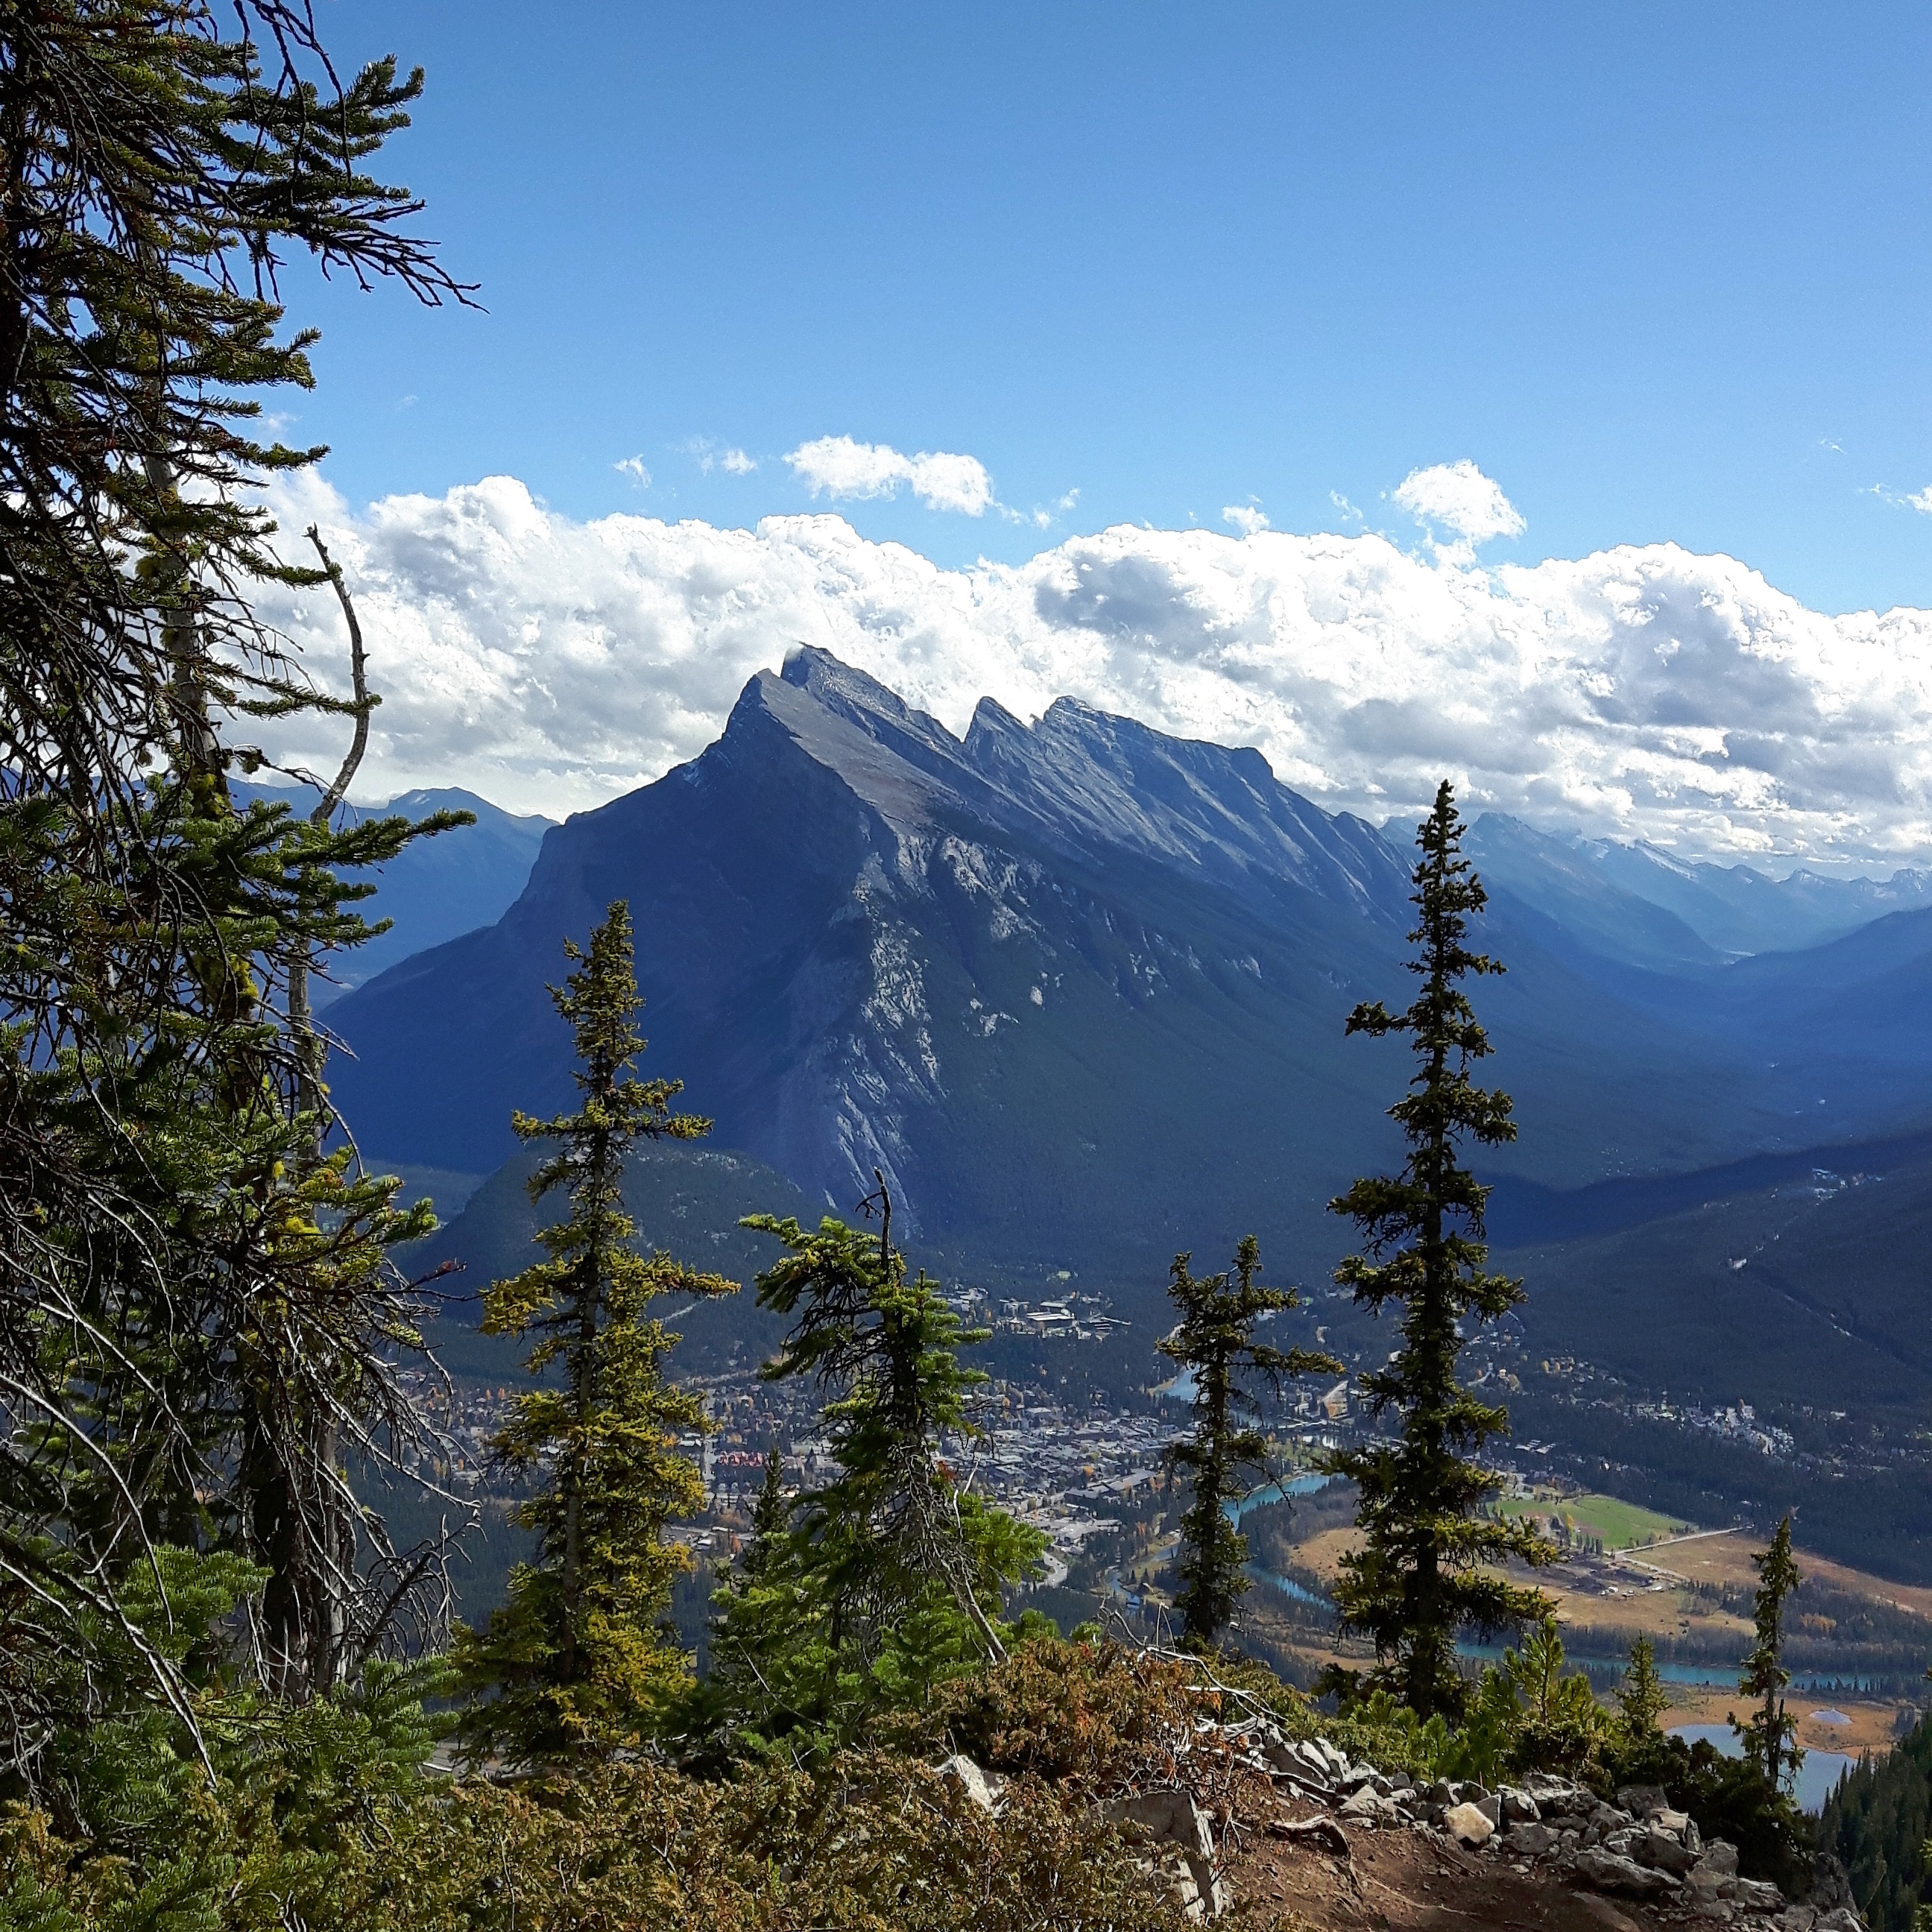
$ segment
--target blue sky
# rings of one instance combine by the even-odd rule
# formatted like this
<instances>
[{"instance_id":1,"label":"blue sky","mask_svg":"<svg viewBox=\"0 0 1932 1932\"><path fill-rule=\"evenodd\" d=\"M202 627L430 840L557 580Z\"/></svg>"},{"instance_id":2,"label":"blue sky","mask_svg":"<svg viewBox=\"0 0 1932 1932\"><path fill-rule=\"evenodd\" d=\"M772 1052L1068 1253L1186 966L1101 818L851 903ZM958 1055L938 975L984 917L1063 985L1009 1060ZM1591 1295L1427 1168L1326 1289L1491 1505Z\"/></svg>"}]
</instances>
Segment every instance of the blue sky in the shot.
<instances>
[{"instance_id":1,"label":"blue sky","mask_svg":"<svg viewBox=\"0 0 1932 1932\"><path fill-rule=\"evenodd\" d=\"M912 493L836 506L868 536L900 539L944 563L1024 557L1070 533L1123 522L1224 528L1223 508L1256 502L1279 529L1413 529L1384 498L1412 469L1468 458L1502 484L1528 526L1485 548L1492 562L1663 540L1736 556L1818 609L1932 603L1932 519L1904 500L1932 484L1932 254L1928 227L1932 15L1902 7L689 7L322 2L320 17L341 58L392 50L429 69L430 92L392 166L431 202L425 221L489 312L416 314L402 297L290 283L297 313L326 332L295 432L335 446L327 473L354 502L511 473L568 517L626 509L735 526L814 502L784 454L825 436L976 458L1015 518L928 508ZM733 475L716 460L736 448L758 466Z\"/></svg>"}]
</instances>

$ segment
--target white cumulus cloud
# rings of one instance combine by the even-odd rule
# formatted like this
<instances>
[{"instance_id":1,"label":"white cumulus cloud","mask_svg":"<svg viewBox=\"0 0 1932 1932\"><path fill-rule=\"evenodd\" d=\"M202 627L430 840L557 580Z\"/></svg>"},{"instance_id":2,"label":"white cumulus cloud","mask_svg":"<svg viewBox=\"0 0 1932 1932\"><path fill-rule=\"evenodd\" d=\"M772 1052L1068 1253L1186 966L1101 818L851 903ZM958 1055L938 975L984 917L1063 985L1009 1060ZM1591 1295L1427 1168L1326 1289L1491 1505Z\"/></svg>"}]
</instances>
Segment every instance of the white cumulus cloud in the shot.
<instances>
[{"instance_id":1,"label":"white cumulus cloud","mask_svg":"<svg viewBox=\"0 0 1932 1932\"><path fill-rule=\"evenodd\" d=\"M926 452L908 456L888 446L860 443L848 436L826 436L800 445L783 459L804 479L814 496L823 494L838 500L892 496L903 484L928 508L977 517L995 502L991 479L982 463L968 454Z\"/></svg>"},{"instance_id":2,"label":"white cumulus cloud","mask_svg":"<svg viewBox=\"0 0 1932 1932\"><path fill-rule=\"evenodd\" d=\"M962 731L982 694L1027 716L1065 694L1184 735L1260 747L1282 780L1325 806L1382 819L1419 812L1444 775L1476 808L1502 808L1540 824L1658 841L1690 856L1888 864L1932 860L1932 611L1828 616L1809 609L1738 561L1663 544L1491 569L1408 554L1382 536L1112 528L1048 548L1025 562L945 570L904 545L868 542L835 514L769 518L752 531L622 514L580 524L548 511L515 479L498 476L438 496L394 496L354 514L316 478L298 480L276 503L286 532L319 521L356 598L380 692L361 796L377 798L414 785L462 784L513 808L559 812L602 802L698 754L717 734L745 681L802 640L829 648ZM340 687L346 665L340 612L328 596L277 591L267 604L317 675ZM340 721L274 728L269 748L285 761L333 767Z\"/></svg>"},{"instance_id":3,"label":"white cumulus cloud","mask_svg":"<svg viewBox=\"0 0 1932 1932\"><path fill-rule=\"evenodd\" d=\"M1270 520L1257 504L1251 501L1250 504L1225 506L1221 513L1223 520L1238 530L1244 536L1252 536L1270 527Z\"/></svg>"},{"instance_id":4,"label":"white cumulus cloud","mask_svg":"<svg viewBox=\"0 0 1932 1932\"><path fill-rule=\"evenodd\" d=\"M1526 528L1525 520L1497 484L1467 458L1412 471L1392 494L1392 501L1424 526L1448 530L1468 546L1478 545L1496 537L1520 535Z\"/></svg>"}]
</instances>

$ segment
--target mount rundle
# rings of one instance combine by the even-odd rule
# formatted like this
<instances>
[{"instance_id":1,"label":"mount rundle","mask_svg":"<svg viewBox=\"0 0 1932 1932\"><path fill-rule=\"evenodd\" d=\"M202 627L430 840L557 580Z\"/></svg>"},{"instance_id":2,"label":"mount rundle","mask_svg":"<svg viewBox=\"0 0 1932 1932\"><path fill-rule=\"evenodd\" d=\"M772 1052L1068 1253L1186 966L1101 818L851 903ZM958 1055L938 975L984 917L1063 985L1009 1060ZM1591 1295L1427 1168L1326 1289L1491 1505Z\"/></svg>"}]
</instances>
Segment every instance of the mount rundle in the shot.
<instances>
[{"instance_id":1,"label":"mount rundle","mask_svg":"<svg viewBox=\"0 0 1932 1932\"><path fill-rule=\"evenodd\" d=\"M406 960L340 1000L329 1018L358 1059L337 1063L336 1093L365 1148L384 1158L478 1174L511 1154L510 1110L564 1104L565 1046L544 991L562 934L584 935L615 897L632 903L652 1069L683 1078L688 1104L716 1118L716 1144L749 1152L842 1214L885 1172L915 1232L958 1266L1158 1272L1178 1246L1216 1252L1250 1228L1279 1265L1319 1268L1339 1245L1324 1204L1347 1178L1388 1156L1390 1058L1342 1037L1347 1011L1362 998L1405 998L1408 855L1361 819L1326 813L1276 781L1259 752L1179 740L1063 698L1030 726L982 700L963 740L825 652L806 647L747 684L718 742L659 781L549 831L524 892L498 923ZM1498 1170L1550 1187L1576 1187L1613 1174L1666 1173L1887 1124L1886 1090L1817 1066L1777 1068L1726 1016L1737 969L1688 966L1670 979L1600 935L1641 926L1599 894L1589 922L1568 923L1505 890L1496 893L1484 938L1511 968L1485 992L1500 1082L1516 1094L1523 1138ZM1789 970L1777 982L1787 1004L1818 990ZM1913 1058L1892 1042L1901 1107ZM1891 951L1932 956L1932 934Z\"/></svg>"}]
</instances>

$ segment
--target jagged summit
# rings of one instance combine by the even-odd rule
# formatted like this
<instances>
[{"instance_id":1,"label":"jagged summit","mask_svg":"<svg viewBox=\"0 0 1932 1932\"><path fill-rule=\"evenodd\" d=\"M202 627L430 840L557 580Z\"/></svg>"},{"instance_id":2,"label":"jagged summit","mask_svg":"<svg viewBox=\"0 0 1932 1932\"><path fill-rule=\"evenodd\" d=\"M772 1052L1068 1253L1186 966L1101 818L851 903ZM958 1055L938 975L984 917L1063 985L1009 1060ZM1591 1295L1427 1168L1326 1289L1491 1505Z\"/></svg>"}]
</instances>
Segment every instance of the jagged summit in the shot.
<instances>
[{"instance_id":1,"label":"jagged summit","mask_svg":"<svg viewBox=\"0 0 1932 1932\"><path fill-rule=\"evenodd\" d=\"M818 647L800 646L787 657L782 672L753 678L734 712L733 727L748 730L752 712L774 719L806 755L839 776L903 836L932 823L940 807L969 811L995 826L1056 848L1109 848L1234 882L1282 880L1369 914L1400 916L1406 887L1405 862L1364 820L1325 812L1279 782L1258 750L1182 739L1062 697L1030 726L988 698L980 700L964 741L874 680Z\"/></svg>"}]
</instances>

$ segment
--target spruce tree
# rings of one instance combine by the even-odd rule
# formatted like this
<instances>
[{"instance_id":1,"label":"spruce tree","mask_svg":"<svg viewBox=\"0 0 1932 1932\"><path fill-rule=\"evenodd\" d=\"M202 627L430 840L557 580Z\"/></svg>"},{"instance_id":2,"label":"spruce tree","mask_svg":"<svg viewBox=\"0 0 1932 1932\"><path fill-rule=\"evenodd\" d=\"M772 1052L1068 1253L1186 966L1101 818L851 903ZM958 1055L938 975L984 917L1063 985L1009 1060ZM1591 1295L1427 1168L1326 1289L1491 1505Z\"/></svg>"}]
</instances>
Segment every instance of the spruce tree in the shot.
<instances>
[{"instance_id":1,"label":"spruce tree","mask_svg":"<svg viewBox=\"0 0 1932 1932\"><path fill-rule=\"evenodd\" d=\"M963 1486L938 1454L941 1434L972 1435L966 1396L987 1377L959 1361L960 1348L985 1339L986 1330L967 1331L925 1273L908 1277L904 1256L891 1240L891 1198L881 1176L877 1192L864 1205L880 1217L877 1235L825 1216L814 1231L766 1216L748 1217L742 1225L776 1236L787 1252L758 1279L758 1303L791 1322L779 1354L760 1371L768 1381L806 1377L832 1396L823 1412L838 1473L827 1485L798 1498L792 1535L801 1603L811 1606L794 1631L796 1656L816 1658L817 1685L802 1701L812 1724L836 1730L875 1705L919 1703L941 1678L1004 1652L999 1625L1004 1588L1031 1572L1046 1539Z\"/></svg>"},{"instance_id":2,"label":"spruce tree","mask_svg":"<svg viewBox=\"0 0 1932 1932\"><path fill-rule=\"evenodd\" d=\"M1484 1443L1508 1432L1506 1410L1478 1401L1456 1378L1465 1319L1494 1321L1524 1300L1520 1282L1486 1271L1484 1214L1488 1192L1462 1164L1462 1143L1493 1147L1516 1138L1509 1096L1474 1084L1470 1067L1491 1051L1460 981L1504 969L1466 944L1469 918L1486 903L1481 884L1460 852L1461 822L1446 780L1419 832L1412 899L1419 911L1409 968L1421 983L1406 1011L1391 1015L1379 1001L1358 1004L1347 1021L1348 1034L1408 1036L1417 1064L1407 1092L1390 1109L1409 1150L1399 1174L1360 1178L1330 1208L1355 1222L1366 1250L1344 1260L1334 1277L1370 1311L1400 1307L1402 1348L1360 1382L1371 1414L1397 1418L1400 1437L1336 1454L1330 1466L1358 1485L1362 1548L1344 1558L1335 1598L1342 1627L1373 1639L1378 1678L1423 1717L1459 1710L1465 1691L1454 1661L1456 1634L1466 1628L1486 1635L1546 1613L1542 1595L1493 1574L1509 1558L1540 1564L1555 1553L1526 1524L1481 1513L1502 1481L1472 1460Z\"/></svg>"},{"instance_id":3,"label":"spruce tree","mask_svg":"<svg viewBox=\"0 0 1932 1932\"><path fill-rule=\"evenodd\" d=\"M1622 1726L1629 1740L1637 1744L1657 1736L1667 1700L1656 1667L1653 1642L1648 1636L1640 1636L1631 1645L1626 1672L1616 1693Z\"/></svg>"},{"instance_id":4,"label":"spruce tree","mask_svg":"<svg viewBox=\"0 0 1932 1932\"><path fill-rule=\"evenodd\" d=\"M1259 1285L1259 1246L1251 1234L1239 1243L1233 1270L1196 1279L1191 1274L1190 1254L1177 1255L1171 1268L1168 1292L1181 1319L1157 1348L1192 1378L1194 1432L1166 1451L1169 1467L1186 1472L1190 1498L1181 1522L1176 1604L1190 1646L1211 1648L1250 1585L1244 1570L1249 1544L1227 1514L1227 1504L1239 1502L1268 1470L1270 1448L1265 1436L1241 1412L1252 1383L1258 1381L1278 1396L1285 1380L1318 1372L1341 1373L1343 1365L1329 1354L1294 1348L1281 1351L1256 1342L1253 1334L1261 1318L1300 1306L1297 1292Z\"/></svg>"},{"instance_id":5,"label":"spruce tree","mask_svg":"<svg viewBox=\"0 0 1932 1932\"><path fill-rule=\"evenodd\" d=\"M700 1696L697 1726L721 1739L728 1755L736 1747L757 1753L770 1740L790 1737L821 1719L827 1709L828 1687L836 1681L836 1662L821 1625L822 1601L806 1571L800 1544L792 1532L793 1502L784 1492L780 1454L769 1450L752 1532L715 1603L710 1633L710 1672Z\"/></svg>"},{"instance_id":6,"label":"spruce tree","mask_svg":"<svg viewBox=\"0 0 1932 1932\"><path fill-rule=\"evenodd\" d=\"M678 1439L709 1427L699 1397L667 1382L664 1359L677 1338L644 1311L658 1295L712 1296L734 1292L736 1284L637 1247L620 1192L627 1152L639 1139L693 1139L709 1131L709 1120L670 1111L682 1083L635 1075L640 1052L631 920L623 901L614 902L584 951L566 941L577 969L551 998L574 1033L581 1106L548 1120L517 1113L514 1128L524 1142L556 1144L528 1184L534 1202L567 1186L570 1216L538 1234L548 1258L487 1290L484 1332L536 1337L526 1366L544 1384L517 1398L492 1447L500 1465L538 1484L518 1514L538 1540L536 1558L512 1571L507 1600L481 1633L459 1630L454 1658L473 1702L461 1720L463 1744L471 1756L526 1764L602 1757L645 1740L689 1687L688 1660L662 1628L676 1578L692 1566L688 1550L666 1539L667 1526L701 1508L701 1479Z\"/></svg>"},{"instance_id":7,"label":"spruce tree","mask_svg":"<svg viewBox=\"0 0 1932 1932\"><path fill-rule=\"evenodd\" d=\"M1751 1558L1760 1579L1754 1602L1755 1644L1746 1658L1739 1691L1758 1700L1757 1708L1744 1723L1731 1718L1748 1761L1754 1765L1773 1793L1780 1791L1802 1764L1804 1754L1794 1742L1797 1722L1790 1715L1781 1695L1791 1681L1782 1661L1786 1603L1802 1580L1792 1553L1790 1516L1782 1519L1768 1548Z\"/></svg>"}]
</instances>

